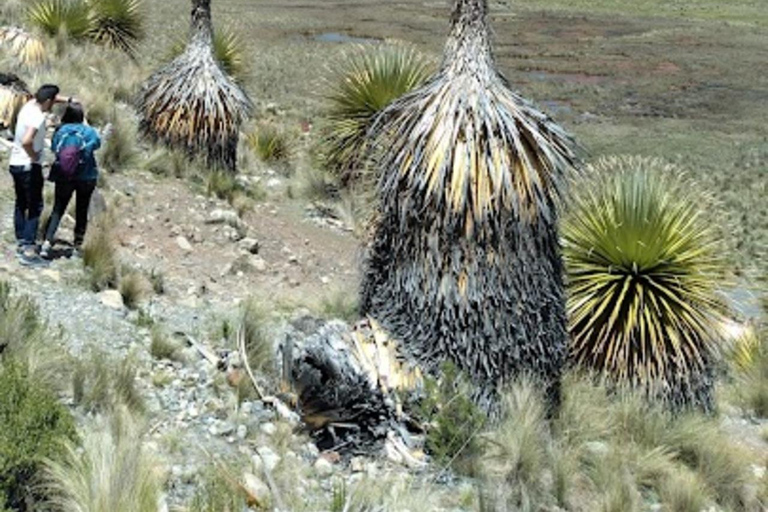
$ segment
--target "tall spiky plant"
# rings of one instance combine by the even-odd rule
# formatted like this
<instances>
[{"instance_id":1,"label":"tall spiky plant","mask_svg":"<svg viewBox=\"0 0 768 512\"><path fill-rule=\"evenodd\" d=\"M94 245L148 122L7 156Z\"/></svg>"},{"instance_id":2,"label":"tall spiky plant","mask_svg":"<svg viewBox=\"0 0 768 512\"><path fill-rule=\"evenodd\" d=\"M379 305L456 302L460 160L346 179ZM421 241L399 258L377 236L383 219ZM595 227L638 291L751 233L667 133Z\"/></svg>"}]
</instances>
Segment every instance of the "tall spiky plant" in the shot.
<instances>
[{"instance_id":1,"label":"tall spiky plant","mask_svg":"<svg viewBox=\"0 0 768 512\"><path fill-rule=\"evenodd\" d=\"M152 75L142 89L137 104L140 115L140 131L149 139L162 142L173 149L179 149L191 157L200 155L206 158L209 164L222 167L234 171L236 167L236 154L240 128L252 105L244 92L220 67L213 56L212 45L213 30L211 21L210 0L192 0L192 24L190 41L184 53Z\"/></svg>"},{"instance_id":2,"label":"tall spiky plant","mask_svg":"<svg viewBox=\"0 0 768 512\"><path fill-rule=\"evenodd\" d=\"M651 397L666 401L675 407L692 405L712 409L712 365L722 320L720 302L717 297L718 279L725 273L719 235L702 207L704 199L680 176L681 170L657 160L637 157L604 159L591 166L588 178L578 185L563 224L564 257L569 281L568 311L572 338L569 355L575 364L593 371L615 383L643 390Z\"/></svg>"},{"instance_id":3,"label":"tall spiky plant","mask_svg":"<svg viewBox=\"0 0 768 512\"><path fill-rule=\"evenodd\" d=\"M55 37L64 34L73 39L82 39L88 35L90 28L88 4L82 0L38 0L29 7L28 14L29 22L50 37Z\"/></svg>"},{"instance_id":4,"label":"tall spiky plant","mask_svg":"<svg viewBox=\"0 0 768 512\"><path fill-rule=\"evenodd\" d=\"M10 74L0 73L0 127L5 127L13 129L15 127L17 115L25 103L31 98L31 94L28 89L26 83L14 74Z\"/></svg>"},{"instance_id":5,"label":"tall spiky plant","mask_svg":"<svg viewBox=\"0 0 768 512\"><path fill-rule=\"evenodd\" d=\"M10 54L14 56L23 67L34 68L42 65L47 62L47 57L45 47L41 39L19 27L11 26L0 27L0 46L8 49Z\"/></svg>"},{"instance_id":6,"label":"tall spiky plant","mask_svg":"<svg viewBox=\"0 0 768 512\"><path fill-rule=\"evenodd\" d=\"M493 408L497 390L519 373L530 373L542 379L553 401L557 400L559 378L566 354L566 327L555 201L563 173L575 163L572 139L554 122L508 88L506 80L496 71L490 43L486 0L455 0L450 32L441 69L422 86L387 108L372 129L378 147L379 205L367 254L361 296L362 311L380 320L428 370L435 371L443 360L451 360L478 385L476 398L481 405Z\"/></svg>"}]
</instances>

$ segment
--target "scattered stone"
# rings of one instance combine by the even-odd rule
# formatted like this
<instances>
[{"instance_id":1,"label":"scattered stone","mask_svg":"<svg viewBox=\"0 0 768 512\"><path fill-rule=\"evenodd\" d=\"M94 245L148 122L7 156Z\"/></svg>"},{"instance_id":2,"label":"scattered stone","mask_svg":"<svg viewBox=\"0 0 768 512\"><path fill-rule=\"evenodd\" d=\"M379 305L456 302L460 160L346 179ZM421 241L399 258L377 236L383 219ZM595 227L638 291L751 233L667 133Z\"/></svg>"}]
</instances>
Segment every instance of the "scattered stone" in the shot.
<instances>
[{"instance_id":1,"label":"scattered stone","mask_svg":"<svg viewBox=\"0 0 768 512\"><path fill-rule=\"evenodd\" d=\"M334 470L333 464L321 455L315 462L313 466L316 472L321 476L328 476L332 474Z\"/></svg>"},{"instance_id":2,"label":"scattered stone","mask_svg":"<svg viewBox=\"0 0 768 512\"><path fill-rule=\"evenodd\" d=\"M257 454L252 457L252 462L257 472L259 472L264 468L271 472L281 462L281 457L278 455L268 447L263 446L256 449Z\"/></svg>"},{"instance_id":3,"label":"scattered stone","mask_svg":"<svg viewBox=\"0 0 768 512\"><path fill-rule=\"evenodd\" d=\"M353 457L350 462L350 470L354 473L359 473L365 471L365 460L361 457Z\"/></svg>"},{"instance_id":4,"label":"scattered stone","mask_svg":"<svg viewBox=\"0 0 768 512\"><path fill-rule=\"evenodd\" d=\"M176 242L177 244L183 251L188 252L192 252L193 248L191 244L187 238L183 236L177 236L176 238Z\"/></svg>"},{"instance_id":5,"label":"scattered stone","mask_svg":"<svg viewBox=\"0 0 768 512\"><path fill-rule=\"evenodd\" d=\"M239 425L237 428L236 434L238 439L243 440L247 437L247 426L245 425Z\"/></svg>"},{"instance_id":6,"label":"scattered stone","mask_svg":"<svg viewBox=\"0 0 768 512\"><path fill-rule=\"evenodd\" d=\"M41 273L42 277L43 277L57 283L61 282L61 275L58 270L48 269L44 269Z\"/></svg>"},{"instance_id":7,"label":"scattered stone","mask_svg":"<svg viewBox=\"0 0 768 512\"><path fill-rule=\"evenodd\" d=\"M236 212L232 210L216 209L211 212L206 222L209 224L226 224L233 227L239 227L241 224L241 220Z\"/></svg>"},{"instance_id":8,"label":"scattered stone","mask_svg":"<svg viewBox=\"0 0 768 512\"><path fill-rule=\"evenodd\" d=\"M100 302L104 305L112 309L118 310L122 310L124 308L124 304L122 296L119 291L115 290L106 290L98 294Z\"/></svg>"},{"instance_id":9,"label":"scattered stone","mask_svg":"<svg viewBox=\"0 0 768 512\"><path fill-rule=\"evenodd\" d=\"M610 450L608 446L604 443L599 441L593 441L585 443L585 448L592 454L599 457L603 457L607 455Z\"/></svg>"},{"instance_id":10,"label":"scattered stone","mask_svg":"<svg viewBox=\"0 0 768 512\"><path fill-rule=\"evenodd\" d=\"M243 476L243 486L250 495L258 501L262 508L266 508L268 506L271 496L270 487L255 475L251 473L245 473Z\"/></svg>"},{"instance_id":11,"label":"scattered stone","mask_svg":"<svg viewBox=\"0 0 768 512\"><path fill-rule=\"evenodd\" d=\"M275 434L277 429L274 423L268 422L263 424L259 427L261 431L265 434L269 436L271 436Z\"/></svg>"},{"instance_id":12,"label":"scattered stone","mask_svg":"<svg viewBox=\"0 0 768 512\"><path fill-rule=\"evenodd\" d=\"M238 247L241 251L249 253L255 255L259 253L260 247L259 241L253 238L246 237L238 242Z\"/></svg>"}]
</instances>

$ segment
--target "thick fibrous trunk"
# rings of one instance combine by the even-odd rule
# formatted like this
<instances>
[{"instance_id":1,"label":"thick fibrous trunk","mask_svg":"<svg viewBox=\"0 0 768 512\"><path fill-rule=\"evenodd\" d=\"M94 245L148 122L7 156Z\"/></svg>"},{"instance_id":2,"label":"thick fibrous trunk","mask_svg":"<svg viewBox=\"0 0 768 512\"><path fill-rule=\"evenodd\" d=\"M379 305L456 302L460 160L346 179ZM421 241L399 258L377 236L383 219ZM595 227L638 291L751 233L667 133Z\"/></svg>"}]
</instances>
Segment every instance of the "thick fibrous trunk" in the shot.
<instances>
[{"instance_id":1,"label":"thick fibrous trunk","mask_svg":"<svg viewBox=\"0 0 768 512\"><path fill-rule=\"evenodd\" d=\"M476 398L480 404L492 410L498 390L523 372L541 379L556 403L561 369L565 361L567 333L555 201L562 173L575 162L571 139L556 124L510 90L493 66L485 0L457 0L442 68L425 86L401 99L383 113L373 134L381 136L379 206L372 240L367 249L361 297L362 312L378 319L425 369L435 372L446 359L456 363L478 387Z\"/></svg>"},{"instance_id":2,"label":"thick fibrous trunk","mask_svg":"<svg viewBox=\"0 0 768 512\"><path fill-rule=\"evenodd\" d=\"M210 0L193 0L190 41L184 53L169 64L152 75L143 88L138 103L138 109L142 116L140 123L140 131L150 139L162 142L174 149L178 149L192 156L203 156L209 165L221 167L234 171L236 167L239 132L251 106L250 100L235 82L224 73L214 58L212 47L213 32L210 11Z\"/></svg>"}]
</instances>

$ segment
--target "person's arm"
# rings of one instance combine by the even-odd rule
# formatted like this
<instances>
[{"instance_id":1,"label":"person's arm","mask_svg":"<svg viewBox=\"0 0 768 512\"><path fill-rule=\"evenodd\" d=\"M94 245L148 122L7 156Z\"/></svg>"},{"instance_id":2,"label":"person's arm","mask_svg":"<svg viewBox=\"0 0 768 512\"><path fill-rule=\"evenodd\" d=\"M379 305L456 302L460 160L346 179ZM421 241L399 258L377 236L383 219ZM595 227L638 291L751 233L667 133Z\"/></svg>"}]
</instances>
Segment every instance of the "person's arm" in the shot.
<instances>
[{"instance_id":1,"label":"person's arm","mask_svg":"<svg viewBox=\"0 0 768 512\"><path fill-rule=\"evenodd\" d=\"M54 100L54 103L81 103L75 97L58 94Z\"/></svg>"},{"instance_id":2,"label":"person's arm","mask_svg":"<svg viewBox=\"0 0 768 512\"><path fill-rule=\"evenodd\" d=\"M94 151L100 148L102 143L101 137L99 135L98 131L91 127L87 127L86 148L91 151Z\"/></svg>"},{"instance_id":3,"label":"person's arm","mask_svg":"<svg viewBox=\"0 0 768 512\"><path fill-rule=\"evenodd\" d=\"M22 138L22 149L26 152L30 159L33 163L37 163L38 155L35 151L34 146L34 140L37 133L37 128L30 126L25 133Z\"/></svg>"}]
</instances>

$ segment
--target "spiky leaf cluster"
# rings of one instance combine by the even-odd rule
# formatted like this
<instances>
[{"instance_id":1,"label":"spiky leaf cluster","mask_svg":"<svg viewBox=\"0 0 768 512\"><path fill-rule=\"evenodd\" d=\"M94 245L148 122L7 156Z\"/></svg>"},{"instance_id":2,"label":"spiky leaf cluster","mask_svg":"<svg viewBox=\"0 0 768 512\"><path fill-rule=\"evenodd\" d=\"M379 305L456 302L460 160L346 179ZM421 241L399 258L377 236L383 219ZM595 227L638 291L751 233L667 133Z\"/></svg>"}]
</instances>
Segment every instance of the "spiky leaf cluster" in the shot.
<instances>
[{"instance_id":1,"label":"spiky leaf cluster","mask_svg":"<svg viewBox=\"0 0 768 512\"><path fill-rule=\"evenodd\" d=\"M47 59L44 43L37 37L18 27L10 26L0 27L0 47L6 48L10 54L14 56L22 66L32 68L40 66L46 63Z\"/></svg>"},{"instance_id":2,"label":"spiky leaf cluster","mask_svg":"<svg viewBox=\"0 0 768 512\"><path fill-rule=\"evenodd\" d=\"M104 44L110 47L119 49L130 55L134 55L136 51L136 43L144 37L143 24L143 18L141 13L142 5L141 0L89 0L88 4L90 8L90 24L89 37L98 43Z\"/></svg>"},{"instance_id":3,"label":"spiky leaf cluster","mask_svg":"<svg viewBox=\"0 0 768 512\"><path fill-rule=\"evenodd\" d=\"M89 20L89 8L85 1L79 0L38 0L29 8L28 17L32 24L50 37L56 37L63 33L69 37L75 39L85 38L91 28Z\"/></svg>"},{"instance_id":4,"label":"spiky leaf cluster","mask_svg":"<svg viewBox=\"0 0 768 512\"><path fill-rule=\"evenodd\" d=\"M451 360L478 385L479 402L491 407L500 386L519 373L533 373L546 381L555 400L560 372L565 359L566 331L555 203L563 173L575 162L571 139L559 126L510 89L495 68L488 36L486 0L456 0L451 33L442 68L423 85L384 110L371 130L376 142L379 204L372 240L367 250L361 302L363 311L380 320L426 368L435 371L444 360Z\"/></svg>"},{"instance_id":5,"label":"spiky leaf cluster","mask_svg":"<svg viewBox=\"0 0 768 512\"><path fill-rule=\"evenodd\" d=\"M240 127L251 107L250 101L242 89L223 71L214 58L212 50L212 29L210 15L210 0L193 0L193 19L191 40L184 53L153 74L144 85L140 94L137 106L141 116L140 130L149 139L161 142L171 148L180 150L191 156L204 156L210 164L233 170L236 166L236 154Z\"/></svg>"},{"instance_id":6,"label":"spiky leaf cluster","mask_svg":"<svg viewBox=\"0 0 768 512\"><path fill-rule=\"evenodd\" d=\"M360 172L367 146L367 134L376 115L393 102L423 83L432 74L432 64L430 60L413 48L403 45L362 46L345 56L345 60L334 73L328 94L330 129L325 141L327 154L325 158L327 166L340 174L343 182L347 182Z\"/></svg>"},{"instance_id":7,"label":"spiky leaf cluster","mask_svg":"<svg viewBox=\"0 0 768 512\"><path fill-rule=\"evenodd\" d=\"M144 36L141 0L38 0L28 9L28 18L33 25L51 37L56 37L63 34L74 39L89 39L97 43L121 50L131 55L135 54L137 44Z\"/></svg>"},{"instance_id":8,"label":"spiky leaf cluster","mask_svg":"<svg viewBox=\"0 0 768 512\"><path fill-rule=\"evenodd\" d=\"M572 340L569 354L575 364L593 371L619 384L641 389L674 405L697 405L709 409L712 405L710 372L722 316L717 294L719 280L725 272L718 232L705 212L706 199L682 178L679 169L654 159L625 157L602 159L592 166L588 177L577 187L562 229L564 253L569 286L568 310Z\"/></svg>"},{"instance_id":9,"label":"spiky leaf cluster","mask_svg":"<svg viewBox=\"0 0 768 512\"><path fill-rule=\"evenodd\" d=\"M245 69L244 60L244 46L243 41L239 34L229 26L225 26L215 31L212 40L214 57L221 67L223 71L231 77L237 80L241 80ZM186 41L180 40L173 44L170 52L171 58L176 58L184 52L186 47Z\"/></svg>"}]
</instances>

